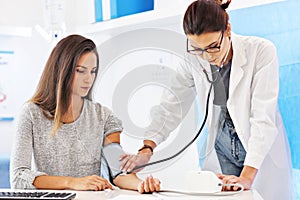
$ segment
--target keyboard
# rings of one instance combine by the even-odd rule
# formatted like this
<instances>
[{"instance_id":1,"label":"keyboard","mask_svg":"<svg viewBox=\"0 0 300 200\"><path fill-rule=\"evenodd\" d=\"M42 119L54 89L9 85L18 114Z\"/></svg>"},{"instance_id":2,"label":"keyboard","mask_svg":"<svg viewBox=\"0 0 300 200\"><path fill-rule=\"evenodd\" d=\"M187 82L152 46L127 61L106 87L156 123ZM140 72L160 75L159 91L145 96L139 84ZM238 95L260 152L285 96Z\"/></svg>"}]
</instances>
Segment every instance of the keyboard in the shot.
<instances>
[{"instance_id":1,"label":"keyboard","mask_svg":"<svg viewBox=\"0 0 300 200\"><path fill-rule=\"evenodd\" d=\"M75 192L57 192L39 191L0 191L0 200L33 200L31 199L40 200L71 200L75 198L76 194Z\"/></svg>"}]
</instances>

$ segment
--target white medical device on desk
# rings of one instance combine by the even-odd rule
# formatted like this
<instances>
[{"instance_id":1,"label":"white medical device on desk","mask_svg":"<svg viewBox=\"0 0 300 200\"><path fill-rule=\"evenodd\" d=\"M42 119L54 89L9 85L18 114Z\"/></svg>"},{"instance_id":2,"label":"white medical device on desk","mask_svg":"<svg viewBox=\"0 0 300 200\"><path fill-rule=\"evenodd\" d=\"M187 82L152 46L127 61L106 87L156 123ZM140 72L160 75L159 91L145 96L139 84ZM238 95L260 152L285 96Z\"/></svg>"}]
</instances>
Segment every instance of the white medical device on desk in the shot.
<instances>
[{"instance_id":1,"label":"white medical device on desk","mask_svg":"<svg viewBox=\"0 0 300 200\"><path fill-rule=\"evenodd\" d=\"M165 195L169 196L169 193L171 193L171 196L175 194L181 195L200 196L224 196L233 195L241 192L244 191L244 187L240 184L224 184L213 172L209 171L188 171L190 172L186 172L186 174L185 178L181 182L181 187L176 189L170 188L165 188L155 194L161 196ZM239 187L239 191L222 191L222 186L231 186L231 187L235 186Z\"/></svg>"},{"instance_id":2,"label":"white medical device on desk","mask_svg":"<svg viewBox=\"0 0 300 200\"><path fill-rule=\"evenodd\" d=\"M185 190L191 193L212 193L221 192L223 183L222 182L213 172L209 171L191 171L186 173L186 183L185 185L186 189Z\"/></svg>"}]
</instances>

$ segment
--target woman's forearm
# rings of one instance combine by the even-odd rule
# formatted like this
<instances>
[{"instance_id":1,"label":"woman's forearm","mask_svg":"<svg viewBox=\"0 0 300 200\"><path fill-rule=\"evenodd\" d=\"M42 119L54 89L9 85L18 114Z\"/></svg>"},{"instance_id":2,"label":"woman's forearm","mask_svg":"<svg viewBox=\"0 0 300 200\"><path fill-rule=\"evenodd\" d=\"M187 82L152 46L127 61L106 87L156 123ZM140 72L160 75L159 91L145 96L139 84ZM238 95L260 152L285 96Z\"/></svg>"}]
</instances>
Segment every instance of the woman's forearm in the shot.
<instances>
[{"instance_id":1,"label":"woman's forearm","mask_svg":"<svg viewBox=\"0 0 300 200\"><path fill-rule=\"evenodd\" d=\"M121 175L117 176L114 180L115 185L123 189L133 190L137 190L138 186L142 181L134 174L127 174L125 175Z\"/></svg>"},{"instance_id":2,"label":"woman's forearm","mask_svg":"<svg viewBox=\"0 0 300 200\"><path fill-rule=\"evenodd\" d=\"M157 191L161 190L160 189L160 181L156 178L154 178L150 175L146 177L144 181L139 179L136 175L137 174L128 174L123 176L121 175L120 175L114 179L114 183L118 186L123 189L134 190L136 190L141 193L149 193Z\"/></svg>"},{"instance_id":3,"label":"woman's forearm","mask_svg":"<svg viewBox=\"0 0 300 200\"><path fill-rule=\"evenodd\" d=\"M51 176L43 175L45 176L40 176L36 177L33 183L34 186L39 189L72 189L70 185L72 181L73 178L72 177L60 176Z\"/></svg>"}]
</instances>

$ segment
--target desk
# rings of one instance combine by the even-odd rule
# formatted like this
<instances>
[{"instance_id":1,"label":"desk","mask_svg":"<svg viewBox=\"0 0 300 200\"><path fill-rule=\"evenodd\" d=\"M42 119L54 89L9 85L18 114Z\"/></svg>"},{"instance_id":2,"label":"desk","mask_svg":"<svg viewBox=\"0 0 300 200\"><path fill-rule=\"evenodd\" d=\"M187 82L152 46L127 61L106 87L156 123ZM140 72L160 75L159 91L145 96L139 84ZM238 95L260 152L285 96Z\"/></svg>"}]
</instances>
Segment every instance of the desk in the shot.
<instances>
[{"instance_id":1,"label":"desk","mask_svg":"<svg viewBox=\"0 0 300 200\"><path fill-rule=\"evenodd\" d=\"M75 200L132 200L187 200L191 200L195 199L200 200L263 200L257 191L253 190L248 191L244 191L240 193L228 196L198 196L186 195L171 193L163 193L145 194L141 194L135 191L117 189L113 190L108 189L104 191L85 191L63 190L44 190L51 192L69 192L76 193ZM24 190L16 190L4 189L0 189L2 192L13 191L20 192L24 192ZM30 190L25 190L27 192ZM38 190L33 190L36 191Z\"/></svg>"},{"instance_id":2,"label":"desk","mask_svg":"<svg viewBox=\"0 0 300 200\"><path fill-rule=\"evenodd\" d=\"M259 195L257 191L253 190L248 191L244 191L238 194L227 196L194 196L177 194L165 193L143 194L139 194L138 192L126 190L114 189L116 190L111 191L111 190L92 192L94 191L76 191L77 195L75 199L78 200L95 200L99 199L104 200L110 199L115 200L170 200L168 199L177 200L196 199L215 200L263 200L261 196Z\"/></svg>"}]
</instances>

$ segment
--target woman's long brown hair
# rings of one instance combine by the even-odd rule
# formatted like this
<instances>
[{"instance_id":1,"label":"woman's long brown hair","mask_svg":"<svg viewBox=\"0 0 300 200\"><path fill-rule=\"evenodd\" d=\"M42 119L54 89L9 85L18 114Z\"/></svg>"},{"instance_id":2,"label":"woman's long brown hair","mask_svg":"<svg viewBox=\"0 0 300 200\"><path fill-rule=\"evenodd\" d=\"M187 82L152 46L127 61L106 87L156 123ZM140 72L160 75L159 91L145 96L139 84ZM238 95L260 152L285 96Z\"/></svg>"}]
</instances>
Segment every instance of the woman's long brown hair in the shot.
<instances>
[{"instance_id":1,"label":"woman's long brown hair","mask_svg":"<svg viewBox=\"0 0 300 200\"><path fill-rule=\"evenodd\" d=\"M29 100L39 106L42 110L44 115L49 119L54 120L54 126L52 131L52 135L55 135L57 131L61 126L61 119L63 115L67 112L71 102L72 85L76 68L77 63L80 57L87 52L94 52L97 58L96 78L98 73L99 57L97 51L96 46L93 41L82 36L78 35L71 35L58 42L58 43L52 51L48 59L45 67L39 82L35 93L31 99ZM92 87L89 92L85 98L92 100Z\"/></svg>"}]
</instances>

